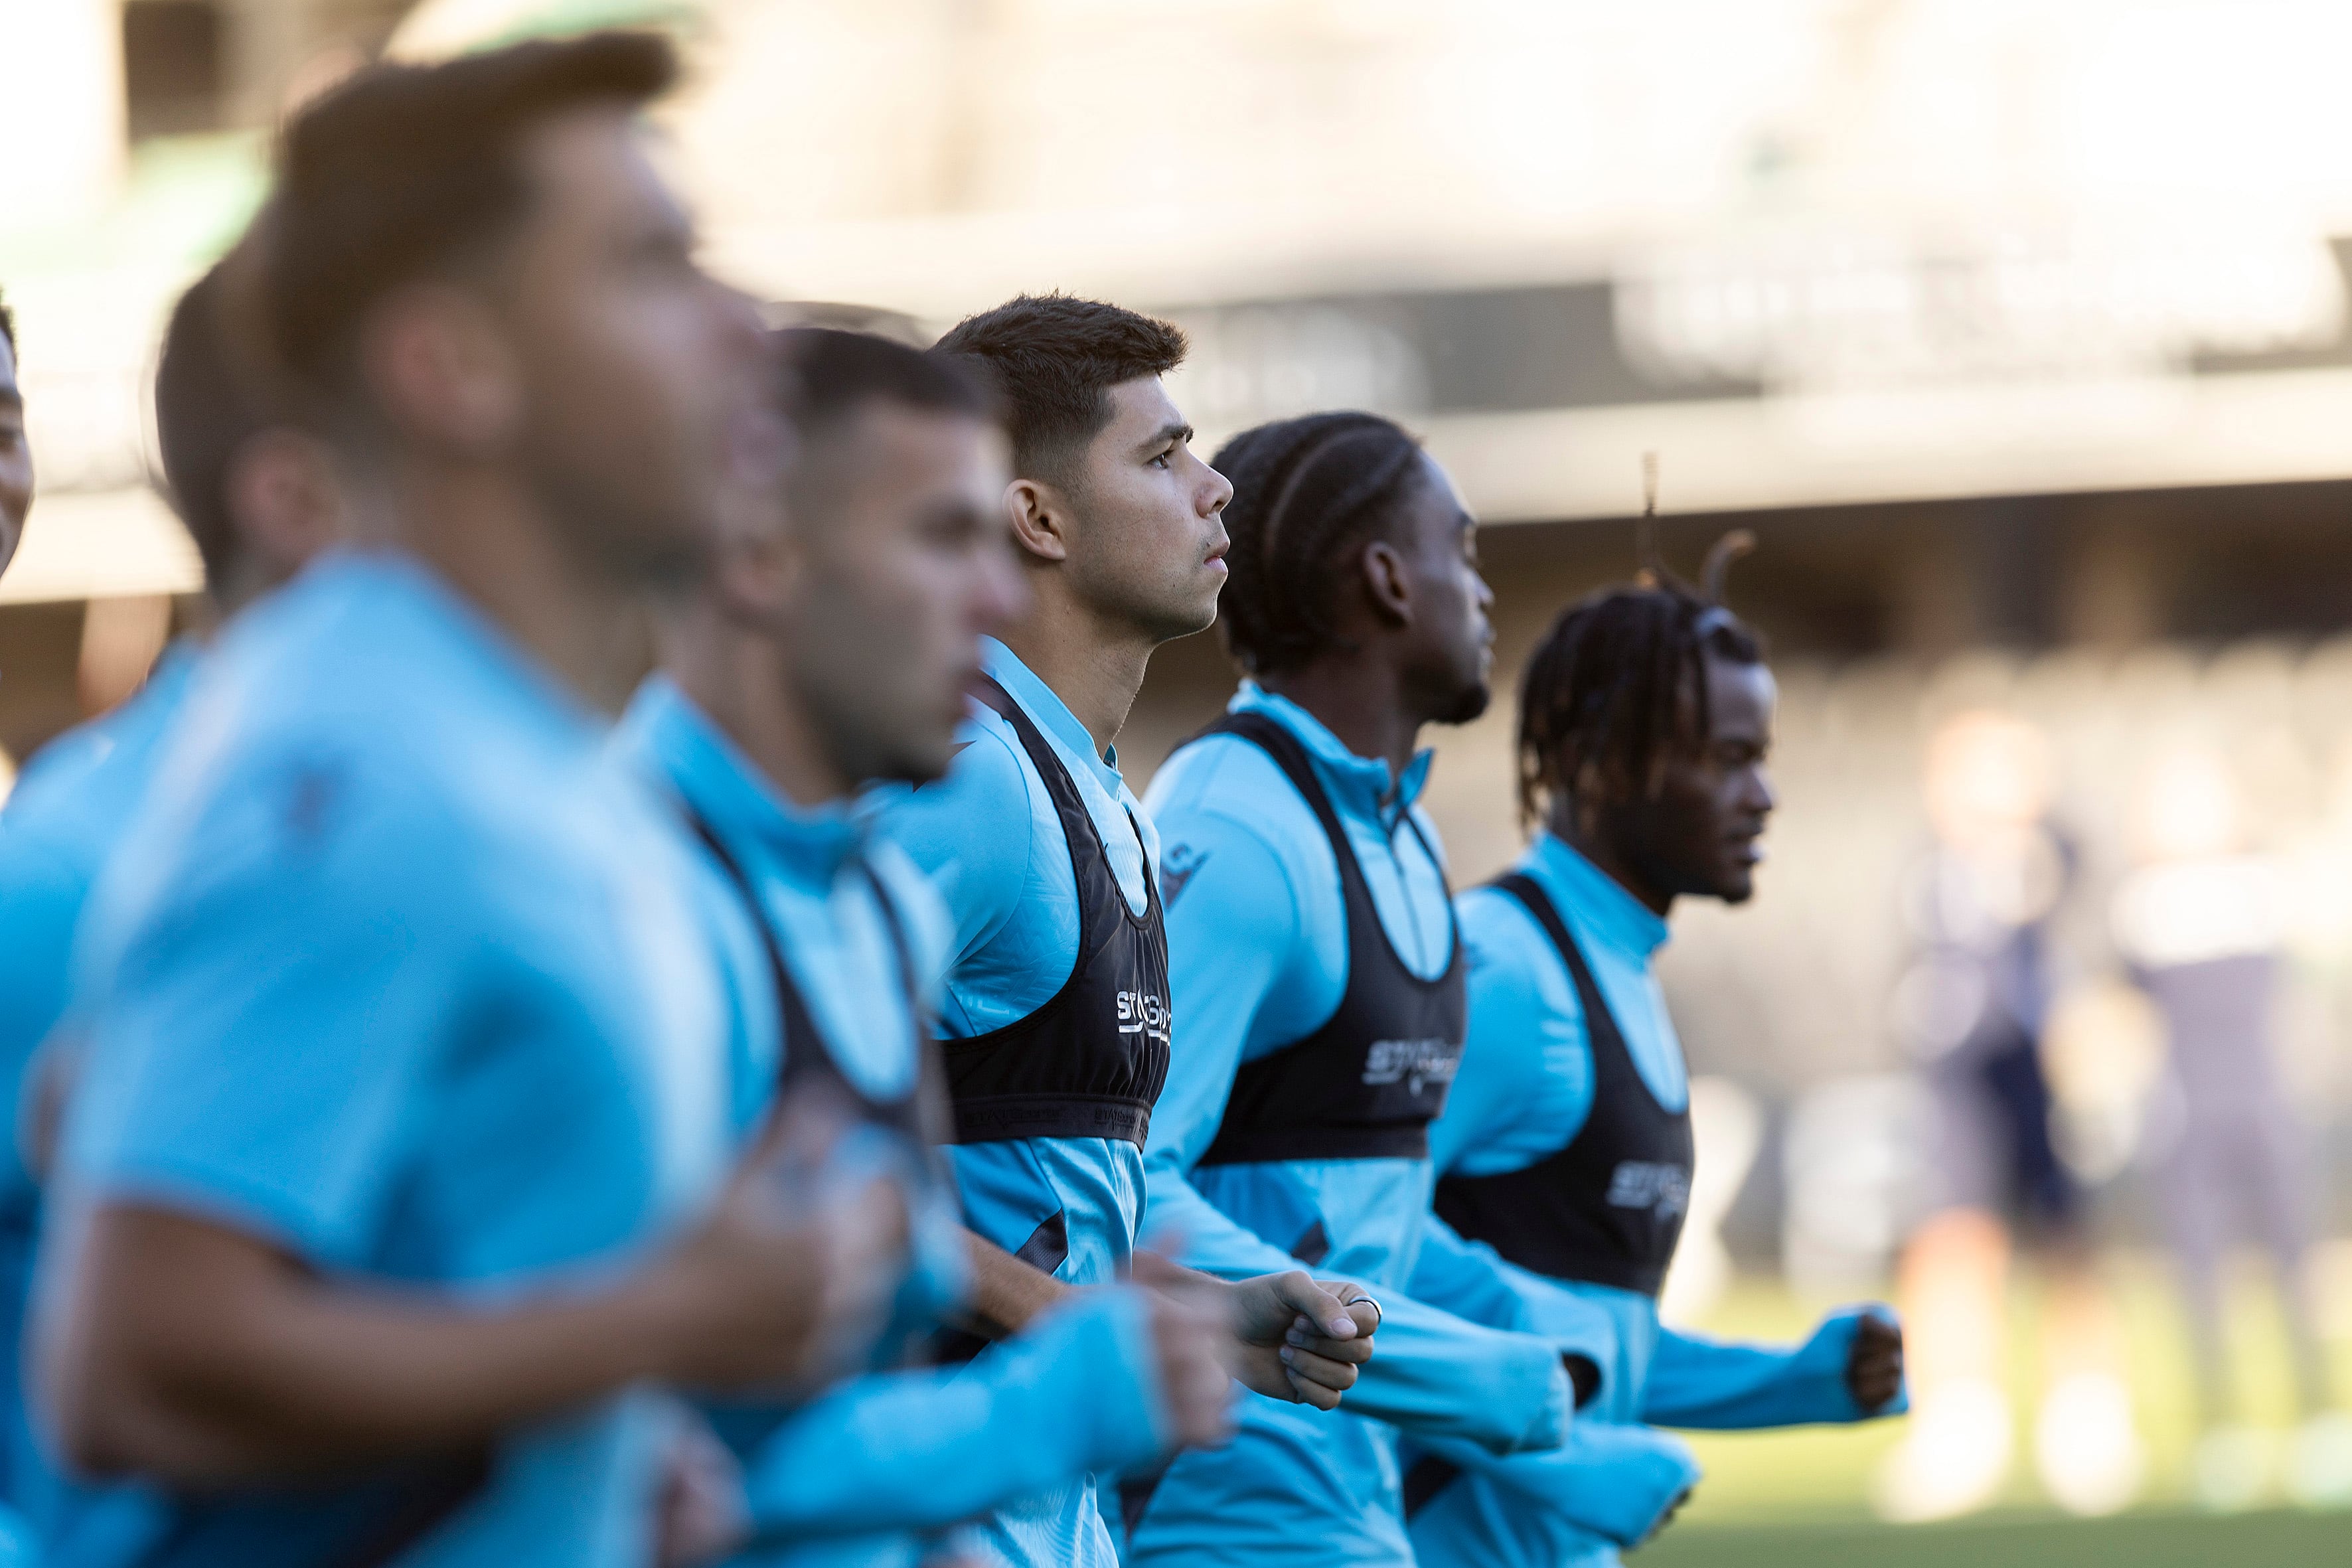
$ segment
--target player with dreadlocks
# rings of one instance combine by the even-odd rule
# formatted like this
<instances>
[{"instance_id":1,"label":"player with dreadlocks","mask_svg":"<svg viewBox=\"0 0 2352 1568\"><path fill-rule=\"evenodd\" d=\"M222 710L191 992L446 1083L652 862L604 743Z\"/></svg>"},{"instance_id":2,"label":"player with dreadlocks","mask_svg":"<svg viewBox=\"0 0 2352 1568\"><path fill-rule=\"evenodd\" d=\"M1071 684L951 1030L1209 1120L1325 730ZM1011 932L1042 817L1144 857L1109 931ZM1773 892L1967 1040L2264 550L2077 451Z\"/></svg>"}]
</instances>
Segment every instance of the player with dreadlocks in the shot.
<instances>
[{"instance_id":1,"label":"player with dreadlocks","mask_svg":"<svg viewBox=\"0 0 2352 1568\"><path fill-rule=\"evenodd\" d=\"M1454 1457L1409 1457L1407 1492L1414 1548L1423 1564L1605 1564L1659 1528L1673 1510L1593 1506L1624 1493L1627 1477L1697 1476L1679 1443L1642 1426L1734 1428L1863 1419L1894 1412L1902 1400L1901 1334L1883 1308L1842 1310L1791 1349L1721 1344L1661 1327L1655 1305L1686 1211L1694 1156L1685 1064L1652 966L1677 898L1748 901L1774 795L1766 773L1776 691L1759 636L1720 603L1727 564L1752 542L1736 533L1715 547L1697 591L1652 563L1633 584L1606 590L1565 609L1536 648L1523 673L1518 735L1520 811L1540 832L1513 872L1460 900L1459 919L1471 953L1469 1042L1449 1105L1430 1135L1439 1170L1431 1248L1483 1242L1514 1265L1523 1321L1576 1321L1597 1307L1614 1325L1613 1343L1580 1428L1597 1442L1613 1426L1622 1441L1579 1479L1524 1459L1458 1468Z\"/></svg>"},{"instance_id":2,"label":"player with dreadlocks","mask_svg":"<svg viewBox=\"0 0 2352 1568\"><path fill-rule=\"evenodd\" d=\"M1263 426L1234 437L1214 461L1235 487L1225 514L1231 574L1220 607L1228 647L1250 676L1223 718L1163 765L1146 797L1164 840L1174 1048L1145 1155L1152 1224L1182 1237L1183 1262L1233 1278L1296 1261L1341 1272L1379 1297L1381 1347L1335 1414L1245 1396L1231 1446L1181 1454L1156 1484L1122 1487L1132 1564L1412 1564L1391 1444L1400 1426L1478 1454L1557 1447L1571 1395L1558 1346L1529 1334L1498 1334L1438 1310L1412 1277L1432 1180L1425 1138L1461 1051L1466 1014L1463 960L1433 826L1415 803L1429 772L1422 728L1468 721L1487 705L1490 593L1476 569L1474 521L1443 469L1399 426L1370 414L1334 412ZM1462 1294L1507 1295L1491 1256L1460 1251Z\"/></svg>"}]
</instances>

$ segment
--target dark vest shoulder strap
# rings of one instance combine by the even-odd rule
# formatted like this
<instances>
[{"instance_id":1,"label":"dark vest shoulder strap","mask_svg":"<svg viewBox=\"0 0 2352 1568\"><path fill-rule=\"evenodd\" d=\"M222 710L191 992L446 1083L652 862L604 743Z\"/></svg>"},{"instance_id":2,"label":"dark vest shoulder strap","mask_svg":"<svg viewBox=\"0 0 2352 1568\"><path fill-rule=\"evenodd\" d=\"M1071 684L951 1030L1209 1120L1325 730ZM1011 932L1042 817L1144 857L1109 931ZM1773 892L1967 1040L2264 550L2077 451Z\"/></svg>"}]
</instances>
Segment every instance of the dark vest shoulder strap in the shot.
<instances>
[{"instance_id":1,"label":"dark vest shoulder strap","mask_svg":"<svg viewBox=\"0 0 2352 1568\"><path fill-rule=\"evenodd\" d=\"M1252 711L1227 714L1201 731L1194 740L1227 733L1258 746L1276 764L1311 810L1332 847L1343 886L1343 900L1370 909L1369 888L1345 827L1304 745L1286 727L1265 714ZM1351 942L1362 935L1351 930Z\"/></svg>"},{"instance_id":2,"label":"dark vest shoulder strap","mask_svg":"<svg viewBox=\"0 0 2352 1568\"><path fill-rule=\"evenodd\" d=\"M823 1037L793 975L753 881L736 856L729 849L703 815L689 805L684 808L691 828L738 892L751 919L770 967L778 1005L780 1030L786 1047L783 1072L788 1077L797 1073L793 1062L793 1041L823 1041Z\"/></svg>"},{"instance_id":3,"label":"dark vest shoulder strap","mask_svg":"<svg viewBox=\"0 0 2352 1568\"><path fill-rule=\"evenodd\" d=\"M1581 950L1550 898L1532 877L1515 870L1496 878L1490 885L1517 900L1537 921L1567 965L1588 1019L1588 1031L1593 1027L1591 1020L1600 1019L1608 1027L1615 1029L1613 1016L1610 1014Z\"/></svg>"}]
</instances>

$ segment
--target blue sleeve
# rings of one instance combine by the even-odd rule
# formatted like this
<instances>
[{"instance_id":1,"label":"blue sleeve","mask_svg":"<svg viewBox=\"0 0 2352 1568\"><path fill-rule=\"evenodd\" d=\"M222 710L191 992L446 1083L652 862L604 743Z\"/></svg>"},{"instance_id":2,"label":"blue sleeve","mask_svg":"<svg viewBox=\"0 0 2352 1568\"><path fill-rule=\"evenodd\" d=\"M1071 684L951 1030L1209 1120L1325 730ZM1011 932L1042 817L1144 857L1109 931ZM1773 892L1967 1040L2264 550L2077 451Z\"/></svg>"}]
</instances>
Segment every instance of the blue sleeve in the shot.
<instances>
[{"instance_id":1,"label":"blue sleeve","mask_svg":"<svg viewBox=\"0 0 2352 1568\"><path fill-rule=\"evenodd\" d=\"M1507 1487L1537 1506L1513 1516L1518 1530L1548 1531L1551 1539L1528 1560L1551 1563L1587 1561L1594 1534L1624 1548L1644 1542L1658 1529L1668 1510L1697 1484L1703 1473L1686 1444L1673 1435L1638 1426L1580 1421L1558 1449L1498 1457L1461 1443L1412 1438L1413 1458L1433 1457Z\"/></svg>"},{"instance_id":2,"label":"blue sleeve","mask_svg":"<svg viewBox=\"0 0 2352 1568\"><path fill-rule=\"evenodd\" d=\"M1414 1298L1475 1322L1543 1338L1559 1353L1580 1355L1604 1369L1617 1363L1617 1334L1610 1316L1592 1303L1501 1258L1487 1245L1464 1239L1435 1215L1428 1216L1408 1289Z\"/></svg>"},{"instance_id":3,"label":"blue sleeve","mask_svg":"<svg viewBox=\"0 0 2352 1568\"><path fill-rule=\"evenodd\" d=\"M992 715L970 721L958 738L962 742L947 777L914 790L878 791L872 800L880 829L930 879L945 910L950 967L987 944L1018 907L1026 883L1033 847L1029 774L1008 728Z\"/></svg>"},{"instance_id":4,"label":"blue sleeve","mask_svg":"<svg viewBox=\"0 0 2352 1568\"><path fill-rule=\"evenodd\" d=\"M1846 1370L1859 1319L1869 1314L1892 1321L1892 1310L1874 1305L1841 1310L1826 1318L1809 1339L1796 1347L1768 1347L1716 1341L1670 1329L1663 1330L1649 1368L1641 1416L1652 1424L1698 1429L1746 1429L1821 1423L1850 1423L1904 1413L1908 1407L1907 1385L1887 1407L1869 1413L1859 1409L1847 1387Z\"/></svg>"},{"instance_id":5,"label":"blue sleeve","mask_svg":"<svg viewBox=\"0 0 2352 1568\"><path fill-rule=\"evenodd\" d=\"M1441 1115L1429 1129L1431 1157L1440 1172L1482 1176L1523 1168L1562 1146L1581 1126L1591 1104L1591 1068L1580 1003L1545 936L1516 899L1491 889L1465 894L1456 904L1468 960L1468 1027L1463 1059Z\"/></svg>"},{"instance_id":6,"label":"blue sleeve","mask_svg":"<svg viewBox=\"0 0 2352 1568\"><path fill-rule=\"evenodd\" d=\"M1156 1362L1141 1298L1129 1289L1087 1291L969 1367L873 1376L847 1383L798 1412L746 1460L745 1490L753 1528L763 1538L944 1527L1093 1471L1113 1472L1144 1463L1162 1451L1169 1436L1156 1380Z\"/></svg>"},{"instance_id":7,"label":"blue sleeve","mask_svg":"<svg viewBox=\"0 0 2352 1568\"><path fill-rule=\"evenodd\" d=\"M6 1115L0 1117L0 1177L13 1192L29 1191L33 1179L22 1167L17 1138L18 1105L29 1063L67 1007L76 931L88 893L89 875L79 870L45 838L21 829L12 831L0 817L0 1086L5 1088Z\"/></svg>"},{"instance_id":8,"label":"blue sleeve","mask_svg":"<svg viewBox=\"0 0 2352 1568\"><path fill-rule=\"evenodd\" d=\"M1164 900L1173 1023L1170 1071L1153 1113L1145 1153L1150 1229L1191 1267L1229 1278L1244 1278L1297 1267L1297 1260L1223 1214L1190 1184L1188 1173L1216 1135L1261 1001L1275 987L1287 964L1299 925L1287 876L1277 856L1258 836L1218 813L1186 814L1183 837L1189 854L1184 879Z\"/></svg>"},{"instance_id":9,"label":"blue sleeve","mask_svg":"<svg viewBox=\"0 0 2352 1568\"><path fill-rule=\"evenodd\" d=\"M1381 1292L1377 1298L1382 1310L1373 1356L1342 1402L1348 1412L1389 1423L1420 1436L1454 1439L1496 1454L1548 1449L1559 1444L1570 1427L1574 1407L1573 1392L1559 1355L1549 1340L1472 1322L1406 1296Z\"/></svg>"},{"instance_id":10,"label":"blue sleeve","mask_svg":"<svg viewBox=\"0 0 2352 1568\"><path fill-rule=\"evenodd\" d=\"M366 1267L366 1239L399 1196L400 1148L416 1134L414 1110L437 1089L436 1052L467 989L466 976L497 947L496 933L454 910L445 868L463 837L421 803L394 803L361 769L345 770L328 827L283 808L289 785L262 767L258 776L226 782L203 806L194 832L167 847L132 837L122 859L138 876L102 880L89 914L89 946L109 977L89 1019L89 1065L71 1100L61 1151L61 1174L89 1197L129 1196L184 1207L268 1237L328 1267Z\"/></svg>"}]
</instances>

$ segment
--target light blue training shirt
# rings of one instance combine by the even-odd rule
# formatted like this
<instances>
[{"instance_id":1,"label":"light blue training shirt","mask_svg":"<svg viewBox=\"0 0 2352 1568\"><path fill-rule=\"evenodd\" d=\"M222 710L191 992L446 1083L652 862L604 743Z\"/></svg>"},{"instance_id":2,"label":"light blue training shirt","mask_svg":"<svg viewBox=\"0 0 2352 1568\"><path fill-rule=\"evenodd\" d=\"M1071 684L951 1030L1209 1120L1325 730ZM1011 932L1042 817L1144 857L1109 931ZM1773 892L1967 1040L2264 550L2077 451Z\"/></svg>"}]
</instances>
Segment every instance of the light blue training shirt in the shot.
<instances>
[{"instance_id":1,"label":"light blue training shirt","mask_svg":"<svg viewBox=\"0 0 2352 1568\"><path fill-rule=\"evenodd\" d=\"M1493 1289L1493 1261L1467 1252L1448 1259L1463 1276L1425 1292L1414 1279L1433 1178L1427 1160L1394 1158L1196 1165L1220 1124L1239 1066L1313 1033L1337 1011L1347 984L1347 931L1337 857L1313 810L1263 749L1238 736L1215 733L1180 750L1155 777L1146 800L1163 839L1173 1027L1171 1067L1147 1149L1152 1231L1175 1239L1187 1264L1234 1279L1301 1266L1286 1249L1319 1225L1328 1245L1315 1275L1364 1285L1382 1306L1377 1352L1338 1413L1244 1394L1237 1440L1224 1450L1181 1455L1129 1521L1130 1558L1138 1563L1409 1563L1389 1420L1496 1450L1556 1447L1568 1419L1569 1394L1554 1345L1515 1332L1496 1332L1437 1310L1446 1291ZM1245 683L1231 709L1271 717L1302 743L1360 861L1385 935L1408 970L1425 980L1443 973L1454 955L1454 927L1434 828L1416 804L1430 765L1424 752L1396 779L1384 762L1357 756L1305 709Z\"/></svg>"},{"instance_id":2,"label":"light blue training shirt","mask_svg":"<svg viewBox=\"0 0 2352 1568\"><path fill-rule=\"evenodd\" d=\"M70 1250L93 1205L125 1202L178 1210L268 1239L328 1279L426 1289L444 1300L487 1308L531 1293L597 1288L689 1218L718 1189L733 1150L728 999L692 890L692 852L667 810L606 752L606 728L440 579L399 552L332 554L228 629L198 675L152 792L93 896L74 1026L85 1056L69 1103L42 1269ZM657 1392L627 1390L505 1435L478 1488L393 1562L455 1564L559 1562L603 1568L646 1563L675 1405ZM169 1500L151 1487L110 1488L60 1524L48 1561L75 1567L137 1561L250 1564L302 1560L359 1526L423 1465L392 1467L328 1487Z\"/></svg>"},{"instance_id":3,"label":"light blue training shirt","mask_svg":"<svg viewBox=\"0 0 2352 1568\"><path fill-rule=\"evenodd\" d=\"M750 1518L759 1540L745 1560L780 1568L912 1568L950 1527L976 1514L1153 1456L1167 1435L1142 1305L1126 1291L1101 1291L1069 1305L968 1370L883 1372L853 1378L794 1410L781 1412L741 1442ZM792 803L669 679L656 675L639 691L615 738L620 750L704 822L759 895L759 910L836 1065L860 1093L887 1103L914 1090L919 1068L913 1001L928 1007L944 966L949 922L936 892L903 852L845 804L808 808ZM918 1191L916 1264L885 1348L931 1327L959 1298L965 1268L964 1231L952 1193L943 1184ZM758 1040L777 1039L777 1004L766 952L726 953L747 998L742 1026ZM782 1065L772 1049L737 1052L751 1077L738 1099L758 1115L771 1104ZM705 896L741 905L741 889L714 862L703 880ZM921 994L909 998L899 939Z\"/></svg>"},{"instance_id":4,"label":"light blue training shirt","mask_svg":"<svg viewBox=\"0 0 2352 1568\"><path fill-rule=\"evenodd\" d=\"M1069 844L1045 784L1008 720L979 706L959 732L960 752L947 778L915 790L877 790L871 798L884 832L931 877L950 913L949 964L940 1006L939 1030L949 1038L982 1035L1029 1016L1060 992L1078 961L1079 900ZM1066 1226L1067 1251L1055 1278L1076 1286L1108 1283L1127 1268L1143 1216L1142 1152L1123 1139L1038 1138L950 1145L949 1154L970 1226L988 1240L1014 1254L1057 1213ZM1129 910L1139 916L1149 904L1148 876L1157 868L1159 840L1118 770L1115 752L1101 753L1065 701L999 640L982 639L982 665L1037 728L1077 787ZM982 1528L990 1547L1017 1568L1108 1568L1117 1554L1101 1513L1097 1482L1091 1479L992 1513ZM984 1351L975 1368L1003 1352Z\"/></svg>"},{"instance_id":5,"label":"light blue training shirt","mask_svg":"<svg viewBox=\"0 0 2352 1568\"><path fill-rule=\"evenodd\" d=\"M199 652L190 641L171 644L134 696L109 712L60 736L31 758L0 812L0 1079L14 1129L33 1060L68 1006L75 936L97 877L145 795L167 733L183 703ZM21 1385L25 1316L40 1225L40 1185L23 1163L19 1140L11 1135L0 1155L0 1396L5 1399L0 1497L36 1521L49 1516L56 1502L58 1470L36 1436Z\"/></svg>"},{"instance_id":6,"label":"light blue training shirt","mask_svg":"<svg viewBox=\"0 0 2352 1568\"><path fill-rule=\"evenodd\" d=\"M1843 1379L1860 1309L1832 1314L1803 1345L1779 1348L1727 1343L1663 1327L1653 1298L1607 1286L1557 1280L1502 1263L1514 1292L1481 1316L1541 1331L1604 1315L1610 1324L1599 1396L1580 1415L1580 1428L1591 1427L1590 1450L1496 1459L1445 1451L1470 1472L1439 1492L1412 1518L1413 1546L1423 1565L1612 1563L1699 1474L1680 1444L1643 1426L1738 1428L1862 1419ZM1440 1171L1488 1176L1533 1165L1570 1143L1591 1114L1594 1072L1583 1010L1567 966L1531 912L1509 893L1481 887L1456 900L1471 959L1469 1040L1448 1104L1431 1130L1431 1158ZM1581 950L1645 1089L1669 1112L1689 1104L1685 1060L1653 965L1668 924L1566 842L1544 833L1517 866L1546 893ZM1432 1215L1429 1250L1493 1255L1486 1246L1463 1241Z\"/></svg>"}]
</instances>

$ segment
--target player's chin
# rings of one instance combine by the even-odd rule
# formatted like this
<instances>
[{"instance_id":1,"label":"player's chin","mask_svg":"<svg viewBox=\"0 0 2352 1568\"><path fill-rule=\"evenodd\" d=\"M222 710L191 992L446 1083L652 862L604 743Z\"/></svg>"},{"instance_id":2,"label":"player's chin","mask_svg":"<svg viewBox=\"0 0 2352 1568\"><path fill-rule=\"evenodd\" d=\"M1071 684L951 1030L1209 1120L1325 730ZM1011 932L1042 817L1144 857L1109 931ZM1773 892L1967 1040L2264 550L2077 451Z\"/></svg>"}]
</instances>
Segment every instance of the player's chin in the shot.
<instances>
[{"instance_id":1,"label":"player's chin","mask_svg":"<svg viewBox=\"0 0 2352 1568\"><path fill-rule=\"evenodd\" d=\"M1753 866L1738 865L1725 867L1719 873L1714 891L1715 897L1727 905L1740 905L1751 900L1757 889Z\"/></svg>"}]
</instances>

